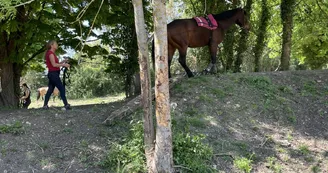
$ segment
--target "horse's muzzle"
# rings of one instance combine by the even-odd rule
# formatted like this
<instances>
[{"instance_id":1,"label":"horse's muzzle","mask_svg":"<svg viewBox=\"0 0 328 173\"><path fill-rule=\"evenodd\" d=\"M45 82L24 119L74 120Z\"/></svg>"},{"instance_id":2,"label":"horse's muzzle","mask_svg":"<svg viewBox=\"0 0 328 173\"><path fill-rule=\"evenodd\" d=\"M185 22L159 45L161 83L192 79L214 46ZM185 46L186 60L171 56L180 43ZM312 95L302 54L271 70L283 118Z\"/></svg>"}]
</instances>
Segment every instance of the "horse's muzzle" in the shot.
<instances>
[{"instance_id":1,"label":"horse's muzzle","mask_svg":"<svg viewBox=\"0 0 328 173\"><path fill-rule=\"evenodd\" d=\"M247 31L247 32L250 31L251 28L249 24L247 24L243 26L243 29Z\"/></svg>"}]
</instances>

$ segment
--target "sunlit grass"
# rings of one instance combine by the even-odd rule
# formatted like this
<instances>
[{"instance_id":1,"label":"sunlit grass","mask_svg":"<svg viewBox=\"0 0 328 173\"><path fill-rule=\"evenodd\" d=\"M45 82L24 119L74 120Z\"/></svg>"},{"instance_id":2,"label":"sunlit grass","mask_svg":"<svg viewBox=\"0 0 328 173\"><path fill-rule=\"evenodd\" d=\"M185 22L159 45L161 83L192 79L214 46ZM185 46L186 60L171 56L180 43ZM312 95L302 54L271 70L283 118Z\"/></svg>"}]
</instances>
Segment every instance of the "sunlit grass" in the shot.
<instances>
[{"instance_id":1,"label":"sunlit grass","mask_svg":"<svg viewBox=\"0 0 328 173\"><path fill-rule=\"evenodd\" d=\"M104 104L119 101L125 99L125 97L124 93L121 94L113 95L102 97L93 98L83 99L68 99L68 101L71 105L72 106L88 105L95 104ZM37 101L35 97L31 97L32 102L29 108L41 108L43 105L44 101L40 99ZM51 107L59 107L63 106L63 101L57 98L56 98L54 102L52 97L51 97L48 103L48 106Z\"/></svg>"}]
</instances>

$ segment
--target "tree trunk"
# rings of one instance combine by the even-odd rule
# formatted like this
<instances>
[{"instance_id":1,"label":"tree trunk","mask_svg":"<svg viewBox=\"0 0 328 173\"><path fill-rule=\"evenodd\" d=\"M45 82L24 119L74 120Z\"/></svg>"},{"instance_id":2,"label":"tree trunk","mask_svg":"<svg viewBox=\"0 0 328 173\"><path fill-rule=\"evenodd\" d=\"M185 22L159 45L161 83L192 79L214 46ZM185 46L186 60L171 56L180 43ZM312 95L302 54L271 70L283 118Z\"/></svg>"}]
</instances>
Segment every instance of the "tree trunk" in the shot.
<instances>
[{"instance_id":1,"label":"tree trunk","mask_svg":"<svg viewBox=\"0 0 328 173\"><path fill-rule=\"evenodd\" d=\"M290 62L290 56L291 52L292 40L293 18L294 4L295 6L295 0L282 0L281 5L281 16L283 28L282 43L281 65L280 70L282 71L289 70Z\"/></svg>"},{"instance_id":2,"label":"tree trunk","mask_svg":"<svg viewBox=\"0 0 328 173\"><path fill-rule=\"evenodd\" d=\"M235 37L236 27L234 26L233 25L231 29L227 31L223 45L224 51L223 51L225 62L225 69L226 71L230 71L232 68L233 63L234 59L234 47Z\"/></svg>"},{"instance_id":3,"label":"tree trunk","mask_svg":"<svg viewBox=\"0 0 328 173\"><path fill-rule=\"evenodd\" d=\"M154 29L155 56L155 78L156 76L155 85L156 111L156 117L157 123L156 134L155 157L156 171L160 173L173 173L173 164L172 141L171 122L169 100L169 89L168 66L168 51L167 32L166 13L166 9L165 4L166 0L153 0Z\"/></svg>"},{"instance_id":4,"label":"tree trunk","mask_svg":"<svg viewBox=\"0 0 328 173\"><path fill-rule=\"evenodd\" d=\"M148 54L149 56L147 41L147 37L146 33L144 17L142 0L132 0L133 5L134 7L135 25L137 36L139 52L139 61L140 73L139 80L141 84L141 88L142 102L144 114L144 138L147 167L149 173L156 173L154 156L155 144L155 138L154 125L152 115L152 103L151 82L150 78L149 59Z\"/></svg>"},{"instance_id":5,"label":"tree trunk","mask_svg":"<svg viewBox=\"0 0 328 173\"><path fill-rule=\"evenodd\" d=\"M140 79L141 81L140 76L140 72L136 72L138 73L135 73L134 78L134 83L133 81L134 87L134 95L137 96L141 94L141 85L140 81L141 83Z\"/></svg>"},{"instance_id":6,"label":"tree trunk","mask_svg":"<svg viewBox=\"0 0 328 173\"><path fill-rule=\"evenodd\" d=\"M16 75L15 77L14 68L14 64L9 62L3 63L5 62L0 63L0 64L2 72L1 73L1 90L2 88L0 95L0 103L1 103L0 107L8 107L17 108L19 105L19 90L17 93L17 78L19 79ZM18 90L19 88L19 81L18 83Z\"/></svg>"},{"instance_id":7,"label":"tree trunk","mask_svg":"<svg viewBox=\"0 0 328 173\"><path fill-rule=\"evenodd\" d=\"M257 72L259 72L261 67L260 62L261 57L263 53L263 49L265 45L265 40L269 18L269 10L267 6L267 0L262 0L262 7L260 23L259 29L258 31L256 44L254 49L255 57L255 67L254 71Z\"/></svg>"},{"instance_id":8,"label":"tree trunk","mask_svg":"<svg viewBox=\"0 0 328 173\"><path fill-rule=\"evenodd\" d=\"M247 31L243 30L241 32L241 36L240 38L238 47L237 51L237 55L234 68L234 72L241 72L241 67L244 57L244 53L247 49L247 45L248 35ZM245 8L245 10L248 16L248 17L250 21L251 13L251 8L253 1L251 0L247 0Z\"/></svg>"},{"instance_id":9,"label":"tree trunk","mask_svg":"<svg viewBox=\"0 0 328 173\"><path fill-rule=\"evenodd\" d=\"M223 44L224 50L224 52L223 53L226 61L225 64L226 64L225 69L227 71L233 70L234 55L235 41L235 34L236 36L237 27L234 25L233 25L230 30L228 30L225 36L225 39ZM239 0L233 0L231 6L232 9L236 8L238 6L239 2Z\"/></svg>"}]
</instances>

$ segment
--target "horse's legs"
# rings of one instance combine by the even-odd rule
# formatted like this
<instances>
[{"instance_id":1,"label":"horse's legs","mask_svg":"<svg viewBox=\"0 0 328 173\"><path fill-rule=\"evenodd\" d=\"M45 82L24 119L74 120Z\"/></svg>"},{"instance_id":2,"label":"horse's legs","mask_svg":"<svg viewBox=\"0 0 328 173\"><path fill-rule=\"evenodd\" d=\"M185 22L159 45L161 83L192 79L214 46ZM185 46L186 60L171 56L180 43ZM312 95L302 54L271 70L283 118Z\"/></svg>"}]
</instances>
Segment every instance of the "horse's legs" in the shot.
<instances>
[{"instance_id":1,"label":"horse's legs","mask_svg":"<svg viewBox=\"0 0 328 173\"><path fill-rule=\"evenodd\" d=\"M217 61L217 56L216 58L217 50L217 46L219 45L215 44L210 44L209 47L211 57L211 61L208 66L205 70L207 71L205 72L217 73L216 63Z\"/></svg>"},{"instance_id":2,"label":"horse's legs","mask_svg":"<svg viewBox=\"0 0 328 173\"><path fill-rule=\"evenodd\" d=\"M189 68L186 64L186 57L187 47L181 50L179 50L179 62L181 65L185 70L188 76L188 77L192 77L194 76L190 69Z\"/></svg>"},{"instance_id":3,"label":"horse's legs","mask_svg":"<svg viewBox=\"0 0 328 173\"><path fill-rule=\"evenodd\" d=\"M174 53L175 53L176 50L177 49L169 44L168 47L168 68L169 78L171 78L171 73L170 68Z\"/></svg>"}]
</instances>

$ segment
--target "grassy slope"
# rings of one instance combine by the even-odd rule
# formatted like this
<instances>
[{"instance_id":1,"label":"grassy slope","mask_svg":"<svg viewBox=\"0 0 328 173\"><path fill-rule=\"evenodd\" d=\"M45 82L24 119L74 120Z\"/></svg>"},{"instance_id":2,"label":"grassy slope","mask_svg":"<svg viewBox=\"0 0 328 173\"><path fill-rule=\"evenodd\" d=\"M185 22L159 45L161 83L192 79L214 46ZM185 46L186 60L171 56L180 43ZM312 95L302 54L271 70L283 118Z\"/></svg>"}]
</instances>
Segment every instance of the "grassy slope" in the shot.
<instances>
[{"instance_id":1,"label":"grassy slope","mask_svg":"<svg viewBox=\"0 0 328 173\"><path fill-rule=\"evenodd\" d=\"M233 164L233 158L244 157L253 160L253 172L305 172L328 171L328 76L328 71L295 71L293 72L254 73L246 74L230 74L219 77L211 76L205 76L187 79L180 84L176 85L171 93L171 100L176 106L172 111L175 123L181 131L206 134L208 143L212 146L217 155L213 160L213 166L224 172L239 172Z\"/></svg>"}]
</instances>

